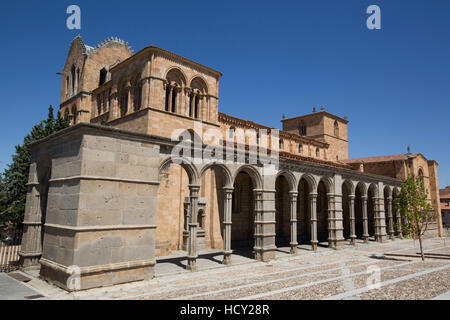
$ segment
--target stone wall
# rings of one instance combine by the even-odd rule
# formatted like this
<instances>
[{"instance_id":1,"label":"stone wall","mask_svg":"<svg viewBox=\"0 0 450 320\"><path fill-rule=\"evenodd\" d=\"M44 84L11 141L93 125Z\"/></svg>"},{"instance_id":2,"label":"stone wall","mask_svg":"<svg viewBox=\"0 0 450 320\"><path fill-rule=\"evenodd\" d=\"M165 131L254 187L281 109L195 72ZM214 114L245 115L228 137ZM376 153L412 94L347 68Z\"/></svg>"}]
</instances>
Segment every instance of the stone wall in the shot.
<instances>
[{"instance_id":1,"label":"stone wall","mask_svg":"<svg viewBox=\"0 0 450 320\"><path fill-rule=\"evenodd\" d=\"M39 150L45 151L53 160L53 167L49 190L41 264L41 277L46 279L64 288L69 289L67 282L72 267L76 266L81 271L80 284L82 289L144 279L152 277L155 258L156 201L157 197L159 160L159 146L138 136L123 136L117 131L77 126L67 130L61 135L52 136L49 140L39 144Z\"/></svg>"}]
</instances>

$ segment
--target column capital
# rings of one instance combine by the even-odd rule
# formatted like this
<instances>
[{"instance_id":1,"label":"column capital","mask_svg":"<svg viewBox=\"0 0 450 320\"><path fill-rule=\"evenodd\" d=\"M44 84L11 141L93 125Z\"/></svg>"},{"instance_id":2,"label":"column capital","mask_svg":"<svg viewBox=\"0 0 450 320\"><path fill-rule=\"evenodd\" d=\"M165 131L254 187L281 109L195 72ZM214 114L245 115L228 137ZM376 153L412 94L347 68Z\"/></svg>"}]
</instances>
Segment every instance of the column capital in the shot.
<instances>
[{"instance_id":1,"label":"column capital","mask_svg":"<svg viewBox=\"0 0 450 320\"><path fill-rule=\"evenodd\" d=\"M234 190L234 188L232 187L223 187L223 191L227 193L232 193Z\"/></svg>"},{"instance_id":2,"label":"column capital","mask_svg":"<svg viewBox=\"0 0 450 320\"><path fill-rule=\"evenodd\" d=\"M355 195L350 195L348 196L349 200L355 200Z\"/></svg>"},{"instance_id":3,"label":"column capital","mask_svg":"<svg viewBox=\"0 0 450 320\"><path fill-rule=\"evenodd\" d=\"M309 199L316 199L318 195L318 193L309 193L308 195Z\"/></svg>"}]
</instances>

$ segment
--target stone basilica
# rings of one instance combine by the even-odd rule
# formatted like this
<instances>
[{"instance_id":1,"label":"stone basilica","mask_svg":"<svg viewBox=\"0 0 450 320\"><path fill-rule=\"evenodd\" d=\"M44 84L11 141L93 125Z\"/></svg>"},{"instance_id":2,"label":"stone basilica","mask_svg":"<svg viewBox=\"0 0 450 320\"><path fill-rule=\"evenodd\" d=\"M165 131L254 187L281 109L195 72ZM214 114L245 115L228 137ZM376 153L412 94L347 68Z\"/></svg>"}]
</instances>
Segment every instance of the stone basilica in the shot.
<instances>
[{"instance_id":1,"label":"stone basilica","mask_svg":"<svg viewBox=\"0 0 450 320\"><path fill-rule=\"evenodd\" d=\"M400 215L393 205L393 200L399 192L402 179L413 173L423 178L433 207L439 208L437 163L418 153L355 159L349 159L348 150L347 119L329 113L322 107L306 115L282 119L282 130L221 113L218 109L220 72L155 46L148 46L135 54L125 41L116 38L108 39L95 47L87 46L79 36L73 40L63 69L60 112L70 117L71 127L33 144L20 263L24 269L39 268L41 277L67 290L73 290L68 284L76 266L80 283L77 290L153 278L156 258L177 251L186 251L187 267L195 271L198 252L204 249L223 249L223 264L232 264L231 253L235 250L249 250L257 260L266 261L274 258L277 247L287 246L294 255L299 244L309 244L312 251L323 245L336 249L362 241L390 241L402 236ZM219 150L227 147L232 155L230 161L196 161L195 152L211 143ZM183 140L193 146L193 155L174 155L174 149ZM429 232L435 235L442 235L442 223L438 219ZM276 163L275 169L267 174L264 164L268 160ZM220 139L209 141L206 132L220 132Z\"/></svg>"}]
</instances>

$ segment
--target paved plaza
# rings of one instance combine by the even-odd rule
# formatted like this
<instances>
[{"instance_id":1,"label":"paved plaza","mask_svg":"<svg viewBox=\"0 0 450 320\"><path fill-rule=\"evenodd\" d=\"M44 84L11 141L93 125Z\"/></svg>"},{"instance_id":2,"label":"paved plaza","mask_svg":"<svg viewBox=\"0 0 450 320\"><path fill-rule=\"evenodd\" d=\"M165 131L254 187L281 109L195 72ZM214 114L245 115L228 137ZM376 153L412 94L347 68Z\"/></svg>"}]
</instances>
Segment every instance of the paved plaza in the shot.
<instances>
[{"instance_id":1,"label":"paved plaza","mask_svg":"<svg viewBox=\"0 0 450 320\"><path fill-rule=\"evenodd\" d=\"M308 246L299 246L299 255L293 256L288 254L288 248L279 248L276 259L266 263L251 259L251 252L234 252L232 258L233 266L224 266L220 264L222 256L220 251L205 251L200 254L198 262L199 271L191 272L185 269L186 258L180 253L159 259L156 270L157 276L151 280L131 283L70 293L50 285L42 280L35 278L25 284L19 284L27 287L23 294L42 294L47 299L126 299L149 300L172 299L200 300L249 299L253 300L342 299L402 299L441 299L448 300L450 296L450 240L436 239L425 240L426 253L437 258L427 258L425 262L413 256L418 252L418 243L411 240L396 240L381 244L374 242L367 244L358 241L356 249L348 244L341 250L331 250L322 245L316 253L312 252ZM13 298L20 299L21 290ZM9 289L2 285L1 291ZM7 276L2 274L1 280ZM2 298L6 299L3 291Z\"/></svg>"}]
</instances>

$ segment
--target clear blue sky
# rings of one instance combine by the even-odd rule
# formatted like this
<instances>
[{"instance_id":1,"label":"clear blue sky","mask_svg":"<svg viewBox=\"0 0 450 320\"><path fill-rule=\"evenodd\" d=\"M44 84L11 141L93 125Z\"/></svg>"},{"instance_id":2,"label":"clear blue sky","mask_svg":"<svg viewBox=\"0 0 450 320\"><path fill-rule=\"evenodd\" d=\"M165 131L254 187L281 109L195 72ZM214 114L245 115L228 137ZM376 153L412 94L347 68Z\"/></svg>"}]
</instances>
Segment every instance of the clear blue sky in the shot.
<instances>
[{"instance_id":1,"label":"clear blue sky","mask_svg":"<svg viewBox=\"0 0 450 320\"><path fill-rule=\"evenodd\" d=\"M151 43L223 72L220 87L219 109L223 112L278 128L283 112L288 117L310 113L313 107L325 105L327 111L349 118L350 157L359 157L405 153L409 144L412 152L420 152L439 163L440 188L450 184L450 51L450 0L368 1L359 0L301 1L156 1L8 1L2 2L0 13L1 112L0 169L10 162L14 148L34 124L46 117L48 104L59 105L61 79L56 73L61 71L72 39L79 33L88 45L94 45L110 36L116 36L129 42L136 52ZM67 30L66 25L66 7L74 3L81 7L81 30ZM366 27L366 8L372 4L380 5L382 29L370 31Z\"/></svg>"}]
</instances>

